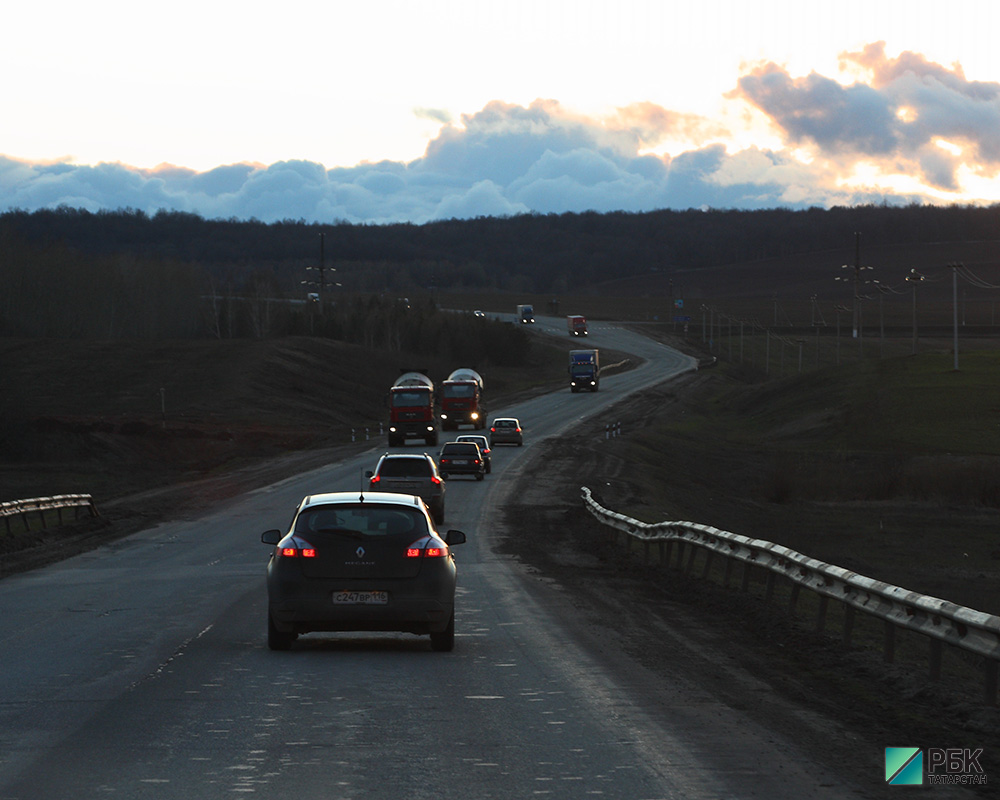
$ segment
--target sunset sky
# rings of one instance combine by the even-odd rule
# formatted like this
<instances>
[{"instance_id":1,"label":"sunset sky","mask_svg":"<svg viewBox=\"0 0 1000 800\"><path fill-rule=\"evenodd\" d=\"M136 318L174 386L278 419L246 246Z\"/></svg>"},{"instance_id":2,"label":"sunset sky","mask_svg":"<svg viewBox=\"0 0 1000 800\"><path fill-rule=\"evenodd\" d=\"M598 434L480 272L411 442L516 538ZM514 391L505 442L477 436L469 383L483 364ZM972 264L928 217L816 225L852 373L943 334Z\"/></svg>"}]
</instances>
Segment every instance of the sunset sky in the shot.
<instances>
[{"instance_id":1,"label":"sunset sky","mask_svg":"<svg viewBox=\"0 0 1000 800\"><path fill-rule=\"evenodd\" d=\"M815 4L780 0L663 2L386 0L264 3L178 0L166 5L97 0L88 3L36 0L4 10L0 66L5 77L0 122L0 210L68 206L90 209L182 210L208 217L381 223L538 212L831 206L869 202L1000 203L1000 4L994 0L873 0Z\"/></svg>"}]
</instances>

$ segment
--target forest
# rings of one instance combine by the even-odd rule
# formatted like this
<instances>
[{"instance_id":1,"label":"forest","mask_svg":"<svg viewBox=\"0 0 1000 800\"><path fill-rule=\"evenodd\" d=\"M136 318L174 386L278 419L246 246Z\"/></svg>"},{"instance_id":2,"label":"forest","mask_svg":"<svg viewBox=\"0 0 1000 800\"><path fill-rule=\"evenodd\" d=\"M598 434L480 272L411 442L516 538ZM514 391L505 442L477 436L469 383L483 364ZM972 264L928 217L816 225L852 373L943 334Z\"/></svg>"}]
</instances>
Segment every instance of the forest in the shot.
<instances>
[{"instance_id":1,"label":"forest","mask_svg":"<svg viewBox=\"0 0 1000 800\"><path fill-rule=\"evenodd\" d=\"M877 206L801 210L709 210L531 215L384 226L206 219L188 213L162 212L151 215L132 209L102 212L65 208L29 212L13 209L0 215L0 336L117 339L121 338L262 337L306 332L391 348L395 342L433 336L432 309L399 301L440 291L587 294L606 281L682 270L689 271L846 247L861 230L867 246L1000 240L1000 206ZM339 303L317 307L306 299L311 292L340 297Z\"/></svg>"}]
</instances>

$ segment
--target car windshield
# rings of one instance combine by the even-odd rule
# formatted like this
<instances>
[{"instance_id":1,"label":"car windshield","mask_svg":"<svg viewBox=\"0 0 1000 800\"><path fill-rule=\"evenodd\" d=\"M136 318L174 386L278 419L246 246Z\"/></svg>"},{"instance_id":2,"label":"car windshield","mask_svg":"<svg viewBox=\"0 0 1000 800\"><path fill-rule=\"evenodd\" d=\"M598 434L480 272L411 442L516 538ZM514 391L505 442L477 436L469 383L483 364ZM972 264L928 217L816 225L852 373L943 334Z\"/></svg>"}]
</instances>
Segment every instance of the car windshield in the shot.
<instances>
[{"instance_id":1,"label":"car windshield","mask_svg":"<svg viewBox=\"0 0 1000 800\"><path fill-rule=\"evenodd\" d=\"M515 427L514 421L510 420L498 420L495 425L495 427L502 428L511 428Z\"/></svg>"},{"instance_id":2,"label":"car windshield","mask_svg":"<svg viewBox=\"0 0 1000 800\"><path fill-rule=\"evenodd\" d=\"M444 384L443 394L445 398L469 398L474 396L475 392L475 388L474 384L468 383L463 384Z\"/></svg>"},{"instance_id":3,"label":"car windshield","mask_svg":"<svg viewBox=\"0 0 1000 800\"><path fill-rule=\"evenodd\" d=\"M304 510L296 519L295 532L307 538L310 533L341 533L348 536L362 537L406 534L418 537L428 534L426 519L418 510L404 507L363 504L345 504L334 506L318 506Z\"/></svg>"},{"instance_id":4,"label":"car windshield","mask_svg":"<svg viewBox=\"0 0 1000 800\"><path fill-rule=\"evenodd\" d=\"M378 469L378 476L383 477L430 477L432 468L426 458L385 458Z\"/></svg>"},{"instance_id":5,"label":"car windshield","mask_svg":"<svg viewBox=\"0 0 1000 800\"><path fill-rule=\"evenodd\" d=\"M488 440L483 436L478 436L474 437L470 436L459 437L458 441L463 442L468 442L477 444L481 450L488 446Z\"/></svg>"}]
</instances>

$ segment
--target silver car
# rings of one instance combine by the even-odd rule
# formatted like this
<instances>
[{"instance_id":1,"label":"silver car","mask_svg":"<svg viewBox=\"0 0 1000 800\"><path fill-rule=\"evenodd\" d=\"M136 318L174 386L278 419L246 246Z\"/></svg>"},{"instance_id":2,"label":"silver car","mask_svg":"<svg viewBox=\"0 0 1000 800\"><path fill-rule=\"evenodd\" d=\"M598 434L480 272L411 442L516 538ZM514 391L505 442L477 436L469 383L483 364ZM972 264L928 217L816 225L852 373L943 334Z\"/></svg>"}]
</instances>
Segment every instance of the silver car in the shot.
<instances>
[{"instance_id":1,"label":"silver car","mask_svg":"<svg viewBox=\"0 0 1000 800\"><path fill-rule=\"evenodd\" d=\"M523 441L523 437L522 428L517 418L495 418L490 429L489 443L492 448L497 443L515 444L522 447Z\"/></svg>"},{"instance_id":2,"label":"silver car","mask_svg":"<svg viewBox=\"0 0 1000 800\"><path fill-rule=\"evenodd\" d=\"M400 631L429 636L434 651L452 651L454 644L455 559L449 548L467 541L464 533L453 529L442 536L436 530L425 505L417 496L375 492L342 492L308 496L300 502L287 534L275 529L262 534L261 541L273 547L267 570L268 609L267 616L268 646L273 650L288 650L299 635L315 631Z\"/></svg>"},{"instance_id":3,"label":"silver car","mask_svg":"<svg viewBox=\"0 0 1000 800\"><path fill-rule=\"evenodd\" d=\"M390 492L419 495L427 504L437 524L443 524L445 516L445 497L446 487L435 460L427 454L396 454L386 453L380 459L374 471L366 471L370 491Z\"/></svg>"}]
</instances>

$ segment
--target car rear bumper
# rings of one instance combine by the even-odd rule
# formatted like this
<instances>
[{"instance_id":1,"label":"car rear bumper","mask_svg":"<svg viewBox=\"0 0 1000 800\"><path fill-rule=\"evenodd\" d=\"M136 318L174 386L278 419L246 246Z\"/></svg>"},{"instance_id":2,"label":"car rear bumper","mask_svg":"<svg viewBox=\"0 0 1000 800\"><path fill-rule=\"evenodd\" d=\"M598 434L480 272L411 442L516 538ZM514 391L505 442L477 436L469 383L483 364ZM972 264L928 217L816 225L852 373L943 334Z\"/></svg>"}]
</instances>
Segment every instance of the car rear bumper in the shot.
<instances>
[{"instance_id":1,"label":"car rear bumper","mask_svg":"<svg viewBox=\"0 0 1000 800\"><path fill-rule=\"evenodd\" d=\"M358 581L324 579L286 585L269 583L269 612L276 628L283 632L306 633L312 631L400 631L422 634L445 631L454 612L454 583L434 582L425 593L413 594L413 588L392 581L374 579ZM384 605L336 605L333 600L334 593L342 591L373 591L387 591L390 601Z\"/></svg>"}]
</instances>

